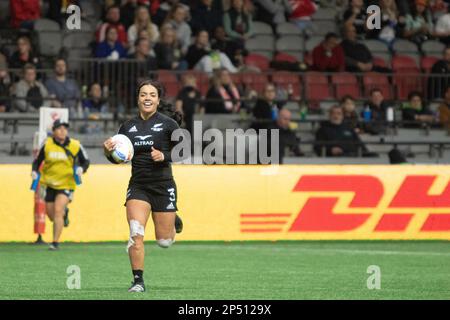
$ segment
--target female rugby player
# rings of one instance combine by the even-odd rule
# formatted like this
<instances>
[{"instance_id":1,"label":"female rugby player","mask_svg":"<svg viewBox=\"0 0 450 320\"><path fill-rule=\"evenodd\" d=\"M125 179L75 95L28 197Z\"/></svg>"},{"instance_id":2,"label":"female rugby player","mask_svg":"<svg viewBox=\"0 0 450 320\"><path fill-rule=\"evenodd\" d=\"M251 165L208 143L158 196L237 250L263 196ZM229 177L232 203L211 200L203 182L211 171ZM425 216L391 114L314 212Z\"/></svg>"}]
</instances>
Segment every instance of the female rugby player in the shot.
<instances>
[{"instance_id":1,"label":"female rugby player","mask_svg":"<svg viewBox=\"0 0 450 320\"><path fill-rule=\"evenodd\" d=\"M86 172L90 163L86 152L78 140L69 138L68 133L69 124L57 119L52 126L53 136L48 138L40 150L38 156L34 161L32 165L32 179L34 180L38 177L38 173L40 165L44 161L40 182L45 188L45 193L46 211L49 218L53 223L53 241L49 249L54 250L59 249L59 240L64 225L67 226L68 222L67 211L68 213L67 205L72 201L74 191L76 187L75 175L80 176Z\"/></svg>"},{"instance_id":2,"label":"female rugby player","mask_svg":"<svg viewBox=\"0 0 450 320\"><path fill-rule=\"evenodd\" d=\"M128 292L144 292L145 288L143 276L144 266L144 231L151 212L154 225L157 244L163 248L169 248L174 241L175 234L182 231L182 220L176 215L177 207L177 189L172 174L171 163L171 150L175 144L171 139L172 132L180 127L175 120L161 112L160 108L166 108L165 113L172 112L172 117L181 122L180 115L167 108L166 104L161 101L163 93L161 85L155 81L147 80L140 83L137 90L138 116L125 122L119 129L118 134L126 135L134 145L134 156L132 160L132 173L127 190L125 206L130 232L130 236L127 248L130 260L133 277L133 282ZM116 163L111 155L115 145L110 137L104 143L105 155L111 163Z\"/></svg>"}]
</instances>

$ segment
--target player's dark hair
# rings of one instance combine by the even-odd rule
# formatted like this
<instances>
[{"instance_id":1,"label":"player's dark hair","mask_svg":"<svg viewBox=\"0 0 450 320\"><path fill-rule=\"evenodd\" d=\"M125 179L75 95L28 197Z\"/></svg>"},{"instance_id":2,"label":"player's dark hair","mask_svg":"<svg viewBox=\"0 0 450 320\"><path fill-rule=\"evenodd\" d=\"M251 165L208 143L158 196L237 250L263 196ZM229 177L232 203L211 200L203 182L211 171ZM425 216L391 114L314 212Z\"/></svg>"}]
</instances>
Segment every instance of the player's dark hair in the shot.
<instances>
[{"instance_id":1,"label":"player's dark hair","mask_svg":"<svg viewBox=\"0 0 450 320\"><path fill-rule=\"evenodd\" d=\"M159 81L147 79L140 82L137 88L137 95L138 97L141 88L146 85L150 85L156 88L160 102L158 106L158 112L159 112L171 118L176 121L180 125L181 125L183 118L182 114L178 111L176 111L173 105L163 100L165 92L163 85Z\"/></svg>"}]
</instances>

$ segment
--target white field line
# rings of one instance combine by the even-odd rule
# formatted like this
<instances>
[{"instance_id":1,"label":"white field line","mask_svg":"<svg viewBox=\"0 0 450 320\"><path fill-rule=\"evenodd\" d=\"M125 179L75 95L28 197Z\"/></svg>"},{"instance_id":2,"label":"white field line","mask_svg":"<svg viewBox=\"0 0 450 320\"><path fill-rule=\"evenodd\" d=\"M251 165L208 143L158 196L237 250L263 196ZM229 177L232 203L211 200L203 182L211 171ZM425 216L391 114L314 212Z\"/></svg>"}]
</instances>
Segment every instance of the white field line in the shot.
<instances>
[{"instance_id":1,"label":"white field line","mask_svg":"<svg viewBox=\"0 0 450 320\"><path fill-rule=\"evenodd\" d=\"M234 245L194 244L183 244L176 248L181 250L185 248L189 250L196 250L200 251L205 250L236 250L240 251L247 250L253 250L270 253L277 252L284 252L297 253L304 252L320 254L329 254L338 253L347 254L382 255L400 255L423 256L445 256L450 257L450 253L426 251L409 251L387 250L366 250L356 249L334 248L322 248L304 247L303 245L295 246L278 247L274 248L269 245L240 245L232 244ZM100 245L102 249L117 249L118 245ZM151 242L146 242L146 246L150 249L152 245ZM176 242L173 247L173 248L177 247ZM125 241L123 246L126 246ZM155 246L156 248L156 241Z\"/></svg>"}]
</instances>

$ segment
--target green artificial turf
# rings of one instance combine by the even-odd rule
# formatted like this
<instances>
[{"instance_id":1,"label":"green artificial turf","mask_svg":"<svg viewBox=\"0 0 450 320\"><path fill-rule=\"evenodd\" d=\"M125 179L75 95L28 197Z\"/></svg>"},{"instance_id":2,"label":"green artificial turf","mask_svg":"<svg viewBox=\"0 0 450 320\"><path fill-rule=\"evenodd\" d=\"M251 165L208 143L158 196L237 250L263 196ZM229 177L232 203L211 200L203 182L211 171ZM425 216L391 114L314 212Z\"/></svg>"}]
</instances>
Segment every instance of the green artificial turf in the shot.
<instances>
[{"instance_id":1,"label":"green artificial turf","mask_svg":"<svg viewBox=\"0 0 450 320\"><path fill-rule=\"evenodd\" d=\"M48 251L47 246L18 243L0 244L0 299L172 299L176 300L193 299L358 299L450 299L450 242L440 241L334 241L316 242L289 241L281 242L178 242L169 249L161 249L152 242L146 243L146 265L144 275L148 292L141 294L127 292L131 279L128 257L125 251L126 243L103 243L97 244L77 243L61 243L61 251ZM81 289L69 290L66 285L68 275L66 271L69 265L78 265L81 271ZM367 268L371 265L379 266L381 271L381 289L368 290L367 285Z\"/></svg>"}]
</instances>

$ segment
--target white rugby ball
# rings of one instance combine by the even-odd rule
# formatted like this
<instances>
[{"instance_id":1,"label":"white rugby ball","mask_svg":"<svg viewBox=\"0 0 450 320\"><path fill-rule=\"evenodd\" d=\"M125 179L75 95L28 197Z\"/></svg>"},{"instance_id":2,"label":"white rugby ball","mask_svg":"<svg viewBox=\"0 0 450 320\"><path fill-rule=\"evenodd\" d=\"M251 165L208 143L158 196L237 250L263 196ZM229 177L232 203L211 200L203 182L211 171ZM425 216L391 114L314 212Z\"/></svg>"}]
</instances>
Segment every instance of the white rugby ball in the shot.
<instances>
[{"instance_id":1,"label":"white rugby ball","mask_svg":"<svg viewBox=\"0 0 450 320\"><path fill-rule=\"evenodd\" d=\"M121 163L126 163L130 161L131 161L134 155L134 148L132 143L128 137L122 134L118 134L114 136L113 135L112 139L115 143L115 148L111 154L112 157L116 162Z\"/></svg>"}]
</instances>

